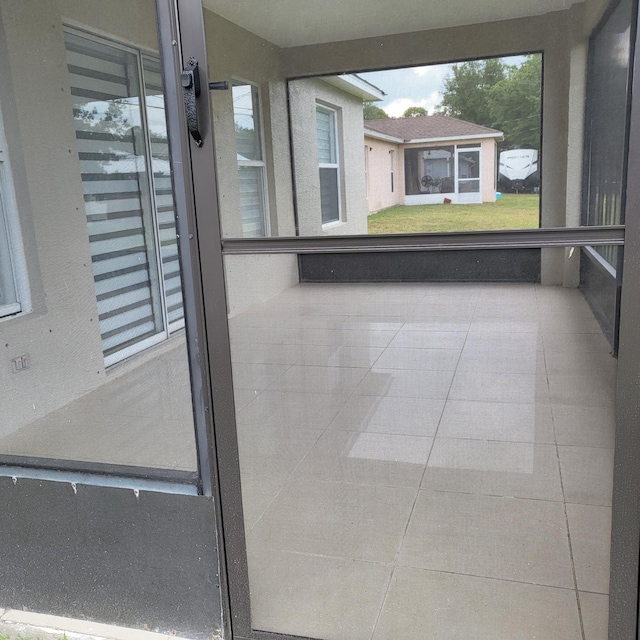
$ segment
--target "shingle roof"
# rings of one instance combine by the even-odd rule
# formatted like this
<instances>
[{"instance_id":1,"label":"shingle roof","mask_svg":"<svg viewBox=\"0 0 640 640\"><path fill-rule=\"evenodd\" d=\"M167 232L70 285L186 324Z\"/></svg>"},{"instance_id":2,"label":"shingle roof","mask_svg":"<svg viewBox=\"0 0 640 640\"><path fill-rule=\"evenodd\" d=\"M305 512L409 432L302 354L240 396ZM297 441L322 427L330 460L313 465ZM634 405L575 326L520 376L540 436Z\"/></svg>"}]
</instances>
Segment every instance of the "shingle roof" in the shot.
<instances>
[{"instance_id":1,"label":"shingle roof","mask_svg":"<svg viewBox=\"0 0 640 640\"><path fill-rule=\"evenodd\" d=\"M405 118L396 118L373 120L366 120L364 124L367 129L402 139L406 142L431 138L441 138L465 136L475 136L481 137L491 134L502 134L500 131L447 116L439 115L431 115Z\"/></svg>"}]
</instances>

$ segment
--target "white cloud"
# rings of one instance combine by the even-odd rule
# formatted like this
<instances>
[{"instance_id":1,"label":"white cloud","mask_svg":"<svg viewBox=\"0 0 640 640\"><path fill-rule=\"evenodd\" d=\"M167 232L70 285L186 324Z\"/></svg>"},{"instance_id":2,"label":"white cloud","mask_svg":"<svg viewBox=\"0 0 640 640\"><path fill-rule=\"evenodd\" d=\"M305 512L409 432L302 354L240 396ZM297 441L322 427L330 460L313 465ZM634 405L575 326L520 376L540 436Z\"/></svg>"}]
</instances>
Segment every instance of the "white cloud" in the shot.
<instances>
[{"instance_id":1,"label":"white cloud","mask_svg":"<svg viewBox=\"0 0 640 640\"><path fill-rule=\"evenodd\" d=\"M390 117L402 117L403 113L410 107L415 106L425 108L429 114L432 114L435 106L440 102L441 97L439 91L433 91L426 99L416 100L409 98L397 98L383 108Z\"/></svg>"}]
</instances>

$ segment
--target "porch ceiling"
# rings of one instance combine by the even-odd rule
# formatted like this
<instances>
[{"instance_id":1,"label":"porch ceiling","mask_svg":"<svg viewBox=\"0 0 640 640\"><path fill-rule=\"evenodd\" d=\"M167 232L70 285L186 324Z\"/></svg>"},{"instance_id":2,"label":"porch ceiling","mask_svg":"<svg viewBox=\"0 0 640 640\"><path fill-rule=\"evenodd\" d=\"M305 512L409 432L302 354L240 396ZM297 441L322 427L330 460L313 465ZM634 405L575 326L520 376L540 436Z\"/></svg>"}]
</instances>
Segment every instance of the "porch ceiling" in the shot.
<instances>
[{"instance_id":1,"label":"porch ceiling","mask_svg":"<svg viewBox=\"0 0 640 640\"><path fill-rule=\"evenodd\" d=\"M281 47L288 47L339 41L504 20L543 14L566 9L584 0L476 0L471 3L467 0L397 0L393 2L385 0L204 0L205 7L234 23Z\"/></svg>"}]
</instances>

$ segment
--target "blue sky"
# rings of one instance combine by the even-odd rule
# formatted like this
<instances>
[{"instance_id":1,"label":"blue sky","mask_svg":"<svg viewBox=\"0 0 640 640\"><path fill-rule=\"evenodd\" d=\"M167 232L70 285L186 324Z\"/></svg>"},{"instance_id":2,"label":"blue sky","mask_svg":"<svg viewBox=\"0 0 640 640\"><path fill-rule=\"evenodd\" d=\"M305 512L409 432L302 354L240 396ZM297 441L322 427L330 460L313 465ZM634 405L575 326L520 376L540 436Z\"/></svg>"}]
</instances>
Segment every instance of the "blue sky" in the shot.
<instances>
[{"instance_id":1,"label":"blue sky","mask_svg":"<svg viewBox=\"0 0 640 640\"><path fill-rule=\"evenodd\" d=\"M442 64L382 71L359 73L358 75L381 89L387 94L384 99L375 104L383 109L392 117L400 117L407 108L413 106L419 106L424 108L431 114L442 97L441 92L444 81L454 64ZM501 58L506 64L519 65L525 60L524 55Z\"/></svg>"}]
</instances>

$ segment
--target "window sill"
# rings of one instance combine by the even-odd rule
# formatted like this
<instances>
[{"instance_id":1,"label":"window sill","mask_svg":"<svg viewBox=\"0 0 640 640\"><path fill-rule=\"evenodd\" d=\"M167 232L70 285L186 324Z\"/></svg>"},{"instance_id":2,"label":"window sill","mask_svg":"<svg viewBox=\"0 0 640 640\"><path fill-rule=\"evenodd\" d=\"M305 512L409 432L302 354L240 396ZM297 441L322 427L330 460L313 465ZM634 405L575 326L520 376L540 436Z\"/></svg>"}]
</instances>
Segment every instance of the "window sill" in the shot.
<instances>
[{"instance_id":1,"label":"window sill","mask_svg":"<svg viewBox=\"0 0 640 640\"><path fill-rule=\"evenodd\" d=\"M337 220L335 221L334 221L322 224L322 231L327 230L344 225L346 223L345 222L341 220Z\"/></svg>"}]
</instances>

